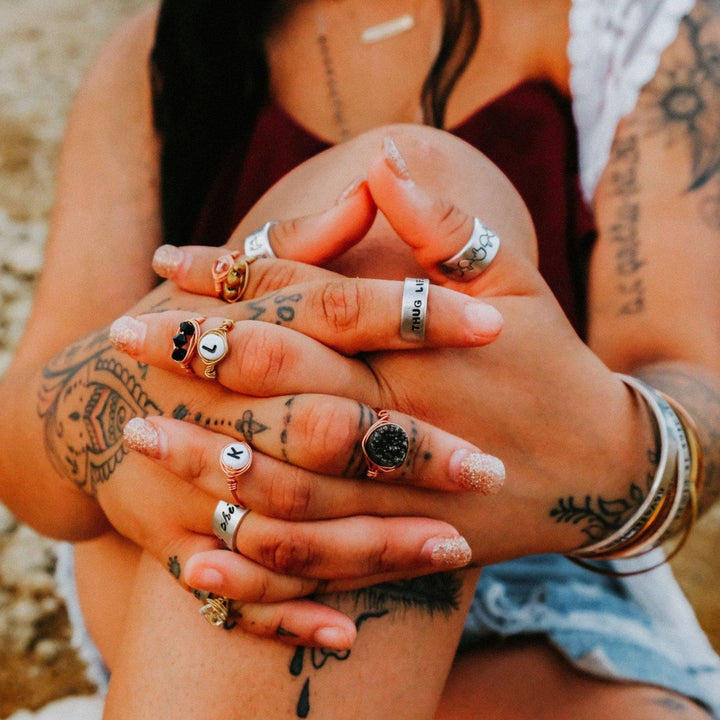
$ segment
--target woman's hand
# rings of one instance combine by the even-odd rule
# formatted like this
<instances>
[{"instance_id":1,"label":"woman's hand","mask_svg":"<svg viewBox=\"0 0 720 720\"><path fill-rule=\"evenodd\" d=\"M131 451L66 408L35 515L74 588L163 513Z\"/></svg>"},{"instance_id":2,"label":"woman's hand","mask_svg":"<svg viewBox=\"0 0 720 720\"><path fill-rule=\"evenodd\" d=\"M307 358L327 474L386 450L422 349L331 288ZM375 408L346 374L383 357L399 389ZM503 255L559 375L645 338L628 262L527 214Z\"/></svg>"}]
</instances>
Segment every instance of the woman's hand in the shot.
<instances>
[{"instance_id":1,"label":"woman's hand","mask_svg":"<svg viewBox=\"0 0 720 720\"><path fill-rule=\"evenodd\" d=\"M412 506L415 513L448 519L469 539L476 561L484 563L535 552L572 550L594 534L614 528L633 507L632 482L643 488L645 475L653 470L646 454L655 448L647 417L624 386L577 337L535 267L534 240L519 222L502 229L503 215L488 223L501 234L502 246L491 266L472 283L449 281L438 264L452 256L468 241L473 217L414 182L396 152L390 151L372 163L368 177L373 198L398 235L410 245L419 264L437 281L466 293L481 294L503 313L506 329L492 345L481 349L437 349L412 352L372 352L361 355L372 371L372 381L348 384L347 394L377 406L400 409L448 430L503 458L508 470L509 483L500 497L487 499L436 495ZM193 291L211 293L208 258L199 255L208 251L190 250L184 273L172 278L182 285L185 278L194 277ZM327 376L340 372L351 359L325 356L323 361ZM343 347L344 351L375 350L372 326L367 326L367 346ZM406 507L406 496L397 496L399 505ZM441 289L432 287L430 297ZM482 207L473 210L483 217Z\"/></svg>"}]
</instances>

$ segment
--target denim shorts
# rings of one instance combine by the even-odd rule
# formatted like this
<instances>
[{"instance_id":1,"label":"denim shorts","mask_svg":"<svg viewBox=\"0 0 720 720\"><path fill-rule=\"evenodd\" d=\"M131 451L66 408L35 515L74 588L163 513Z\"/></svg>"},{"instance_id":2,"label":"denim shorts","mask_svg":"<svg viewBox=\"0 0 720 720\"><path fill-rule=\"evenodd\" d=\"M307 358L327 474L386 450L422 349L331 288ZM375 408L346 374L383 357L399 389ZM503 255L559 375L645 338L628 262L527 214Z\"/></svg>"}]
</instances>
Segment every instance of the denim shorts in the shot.
<instances>
[{"instance_id":1,"label":"denim shorts","mask_svg":"<svg viewBox=\"0 0 720 720\"><path fill-rule=\"evenodd\" d=\"M580 567L560 555L539 555L514 560L484 568L466 621L461 643L464 648L500 638L541 635L578 669L605 679L620 681L633 681L665 687L693 699L720 719L720 661L700 627L688 602L676 582L669 567L664 565L646 574L625 578L603 576ZM627 562L605 565L611 569L628 570ZM649 564L658 559L656 554L643 561Z\"/></svg>"},{"instance_id":2,"label":"denim shorts","mask_svg":"<svg viewBox=\"0 0 720 720\"><path fill-rule=\"evenodd\" d=\"M689 604L676 583L668 566L664 565L645 575L620 579L600 575L581 568L559 555L541 555L519 559L484 568L465 625L460 648L467 648L502 638L541 635L575 667L592 675L615 681L632 681L665 687L695 700L720 720L720 662L700 627ZM88 666L89 673L103 695L106 690L109 675L84 625L74 582L72 546L62 542L58 547L57 579L59 592L65 599L73 628L73 638Z\"/></svg>"}]
</instances>

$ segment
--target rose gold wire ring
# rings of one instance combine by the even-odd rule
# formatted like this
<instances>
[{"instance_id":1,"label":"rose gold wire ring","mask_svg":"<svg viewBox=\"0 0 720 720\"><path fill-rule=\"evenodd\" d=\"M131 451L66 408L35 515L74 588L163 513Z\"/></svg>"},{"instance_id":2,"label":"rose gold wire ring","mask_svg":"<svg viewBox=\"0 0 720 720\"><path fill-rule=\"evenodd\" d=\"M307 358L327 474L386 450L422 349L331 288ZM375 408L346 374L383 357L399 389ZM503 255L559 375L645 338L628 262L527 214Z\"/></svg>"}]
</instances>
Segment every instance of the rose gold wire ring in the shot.
<instances>
[{"instance_id":1,"label":"rose gold wire ring","mask_svg":"<svg viewBox=\"0 0 720 720\"><path fill-rule=\"evenodd\" d=\"M378 419L368 430L362 440L361 448L368 466L366 474L368 478L376 478L380 472L389 472L396 469L402 465L408 453L409 441L407 433L401 426L389 420L389 412L385 410L378 410Z\"/></svg>"},{"instance_id":2,"label":"rose gold wire ring","mask_svg":"<svg viewBox=\"0 0 720 720\"><path fill-rule=\"evenodd\" d=\"M227 485L235 500L238 504L243 505L237 495L237 479L243 474L249 470L253 459L253 453L251 447L245 442L237 441L227 445L220 451L220 466L227 479Z\"/></svg>"},{"instance_id":3,"label":"rose gold wire ring","mask_svg":"<svg viewBox=\"0 0 720 720\"><path fill-rule=\"evenodd\" d=\"M197 350L198 341L201 332L200 325L206 318L201 316L180 322L178 332L172 339L173 347L171 357L176 362L188 373L194 374L191 364Z\"/></svg>"},{"instance_id":4,"label":"rose gold wire ring","mask_svg":"<svg viewBox=\"0 0 720 720\"><path fill-rule=\"evenodd\" d=\"M234 321L228 319L224 319L219 327L205 331L200 337L197 342L197 354L206 367L204 373L207 378L216 379L216 366L225 358L229 351L229 343L227 334L234 326Z\"/></svg>"},{"instance_id":5,"label":"rose gold wire ring","mask_svg":"<svg viewBox=\"0 0 720 720\"><path fill-rule=\"evenodd\" d=\"M248 286L250 273L249 265L258 258L241 256L236 250L230 254L226 254L217 259L213 267L212 272L215 291L219 298L229 303L237 302L242 299Z\"/></svg>"}]
</instances>

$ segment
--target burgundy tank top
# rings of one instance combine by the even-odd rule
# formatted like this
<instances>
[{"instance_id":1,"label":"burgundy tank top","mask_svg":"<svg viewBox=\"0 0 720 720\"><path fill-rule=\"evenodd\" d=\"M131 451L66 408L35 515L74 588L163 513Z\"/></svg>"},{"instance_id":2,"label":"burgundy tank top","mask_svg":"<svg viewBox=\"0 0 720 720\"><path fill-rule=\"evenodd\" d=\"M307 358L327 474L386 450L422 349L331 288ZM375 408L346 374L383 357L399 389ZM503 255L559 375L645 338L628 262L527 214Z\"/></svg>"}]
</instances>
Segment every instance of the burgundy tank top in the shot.
<instances>
[{"instance_id":1,"label":"burgundy tank top","mask_svg":"<svg viewBox=\"0 0 720 720\"><path fill-rule=\"evenodd\" d=\"M575 328L583 337L585 325L586 268L595 236L592 216L582 198L579 187L575 128L569 100L545 82L527 80L478 110L449 131L481 151L504 172L523 198L532 216L538 238L540 270ZM290 170L330 146L300 125L278 105L269 102L261 111L247 146L234 148L213 187L194 236L204 244L220 245L224 243L240 220L266 191Z\"/></svg>"}]
</instances>

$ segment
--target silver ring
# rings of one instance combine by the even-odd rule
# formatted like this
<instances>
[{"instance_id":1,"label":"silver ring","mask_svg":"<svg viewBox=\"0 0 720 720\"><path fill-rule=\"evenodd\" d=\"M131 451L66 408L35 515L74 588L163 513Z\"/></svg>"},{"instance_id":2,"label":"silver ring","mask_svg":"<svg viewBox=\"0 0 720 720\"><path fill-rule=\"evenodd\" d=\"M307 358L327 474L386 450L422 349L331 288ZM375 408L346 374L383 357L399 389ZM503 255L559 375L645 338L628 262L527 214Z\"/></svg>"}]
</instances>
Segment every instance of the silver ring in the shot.
<instances>
[{"instance_id":1,"label":"silver ring","mask_svg":"<svg viewBox=\"0 0 720 720\"><path fill-rule=\"evenodd\" d=\"M406 278L404 283L402 301L400 334L403 339L413 342L423 342L425 335L425 330L428 306L430 280L417 278Z\"/></svg>"},{"instance_id":2,"label":"silver ring","mask_svg":"<svg viewBox=\"0 0 720 720\"><path fill-rule=\"evenodd\" d=\"M244 242L244 255L248 258L255 258L278 259L270 244L269 237L269 230L277 221L269 221L263 227L247 236Z\"/></svg>"},{"instance_id":3,"label":"silver ring","mask_svg":"<svg viewBox=\"0 0 720 720\"><path fill-rule=\"evenodd\" d=\"M212 529L217 538L223 542L227 548L234 552L237 551L236 539L239 528L242 522L250 510L241 506L221 501L216 506L213 515Z\"/></svg>"},{"instance_id":4,"label":"silver ring","mask_svg":"<svg viewBox=\"0 0 720 720\"><path fill-rule=\"evenodd\" d=\"M468 242L458 254L441 263L441 269L444 274L458 280L468 281L477 277L489 266L496 256L500 246L500 238L477 218L475 218L472 234Z\"/></svg>"}]
</instances>

